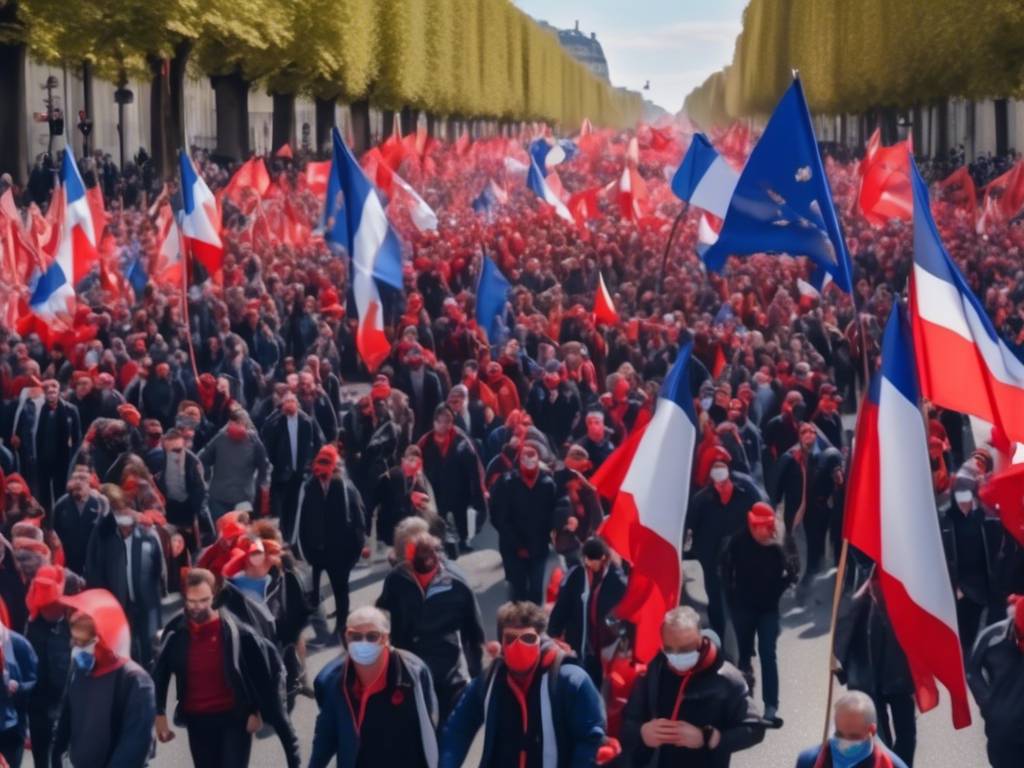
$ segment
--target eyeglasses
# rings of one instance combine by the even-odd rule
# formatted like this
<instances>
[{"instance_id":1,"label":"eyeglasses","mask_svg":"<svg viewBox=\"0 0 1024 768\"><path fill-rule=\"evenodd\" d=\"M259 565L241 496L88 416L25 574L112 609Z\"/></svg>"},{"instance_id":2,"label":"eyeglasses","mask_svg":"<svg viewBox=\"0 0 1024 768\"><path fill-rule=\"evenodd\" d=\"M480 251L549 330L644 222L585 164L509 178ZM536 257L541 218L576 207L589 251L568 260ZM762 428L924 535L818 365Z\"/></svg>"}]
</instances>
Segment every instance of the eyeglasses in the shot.
<instances>
[{"instance_id":1,"label":"eyeglasses","mask_svg":"<svg viewBox=\"0 0 1024 768\"><path fill-rule=\"evenodd\" d=\"M529 646L538 644L540 640L540 636L534 632L527 632L519 635L509 634L504 634L503 639L503 645L510 645L517 641Z\"/></svg>"},{"instance_id":2,"label":"eyeglasses","mask_svg":"<svg viewBox=\"0 0 1024 768\"><path fill-rule=\"evenodd\" d=\"M346 639L350 642L359 642L364 641L372 643L378 643L383 636L383 633L378 631L360 632L346 630Z\"/></svg>"}]
</instances>

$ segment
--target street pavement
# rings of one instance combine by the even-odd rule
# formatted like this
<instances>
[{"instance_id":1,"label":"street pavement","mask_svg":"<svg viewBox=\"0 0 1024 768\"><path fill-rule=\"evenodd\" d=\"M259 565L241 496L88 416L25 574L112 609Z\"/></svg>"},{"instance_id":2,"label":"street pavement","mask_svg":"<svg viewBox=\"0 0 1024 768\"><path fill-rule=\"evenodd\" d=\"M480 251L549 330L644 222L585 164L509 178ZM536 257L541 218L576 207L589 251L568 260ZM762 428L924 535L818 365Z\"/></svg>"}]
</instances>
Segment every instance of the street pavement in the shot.
<instances>
[{"instance_id":1,"label":"street pavement","mask_svg":"<svg viewBox=\"0 0 1024 768\"><path fill-rule=\"evenodd\" d=\"M827 574L817 581L804 607L797 605L791 593L783 599L782 631L778 650L781 685L780 715L786 722L781 730L768 731L764 743L733 758L732 768L791 768L800 750L822 739L827 682L828 628L833 579ZM986 765L983 727L975 710L975 724L959 732L952 729L947 697L944 692L939 708L918 717L918 746L914 764L931 768L976 768ZM495 611L508 595L492 529L488 525L475 540L478 550L460 558L458 563L466 573L480 603L489 640L495 637ZM352 607L372 603L377 597L388 565L379 555L369 564L358 567L351 576ZM177 737L170 744L160 745L152 765L158 768L181 768L190 764L185 730L176 728ZM315 702L300 696L292 716L303 751L303 760L308 760L316 713ZM282 752L276 737L255 740L251 763L254 768L279 768L283 765ZM689 601L702 611L706 602L699 565L687 561L685 568ZM338 651L328 648L309 655L310 681ZM479 764L480 737L465 764L474 767ZM327 599L328 611L333 611L333 599ZM167 710L173 711L173 700Z\"/></svg>"}]
</instances>

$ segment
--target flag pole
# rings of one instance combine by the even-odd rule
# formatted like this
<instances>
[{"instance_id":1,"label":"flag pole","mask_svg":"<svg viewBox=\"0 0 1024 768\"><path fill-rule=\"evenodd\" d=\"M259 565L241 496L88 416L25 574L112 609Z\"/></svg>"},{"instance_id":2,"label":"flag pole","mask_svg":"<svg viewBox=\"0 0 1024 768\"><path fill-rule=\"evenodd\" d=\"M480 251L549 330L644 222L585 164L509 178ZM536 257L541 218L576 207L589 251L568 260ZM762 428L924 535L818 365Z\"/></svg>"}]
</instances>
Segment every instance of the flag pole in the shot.
<instances>
[{"instance_id":1,"label":"flag pole","mask_svg":"<svg viewBox=\"0 0 1024 768\"><path fill-rule=\"evenodd\" d=\"M668 256L676 236L677 229L679 225L688 211L689 205L688 201L683 201L683 207L674 222L667 241L663 255L661 267L658 280L658 294L662 293L665 274L667 267Z\"/></svg>"},{"instance_id":2,"label":"flag pole","mask_svg":"<svg viewBox=\"0 0 1024 768\"><path fill-rule=\"evenodd\" d=\"M182 286L183 318L185 323L189 354L195 382L197 387L199 377L190 320L188 290L189 272L191 257L177 221L173 224L178 228L179 247L182 253Z\"/></svg>"}]
</instances>

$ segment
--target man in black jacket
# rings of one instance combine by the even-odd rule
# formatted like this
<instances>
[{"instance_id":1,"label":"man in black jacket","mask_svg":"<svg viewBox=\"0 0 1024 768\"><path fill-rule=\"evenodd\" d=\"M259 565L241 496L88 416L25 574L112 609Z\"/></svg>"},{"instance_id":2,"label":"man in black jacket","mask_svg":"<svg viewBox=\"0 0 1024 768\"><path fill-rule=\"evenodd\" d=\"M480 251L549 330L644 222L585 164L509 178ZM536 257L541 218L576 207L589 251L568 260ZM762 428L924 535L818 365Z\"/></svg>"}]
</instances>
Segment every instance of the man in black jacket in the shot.
<instances>
[{"instance_id":1,"label":"man in black jacket","mask_svg":"<svg viewBox=\"0 0 1024 768\"><path fill-rule=\"evenodd\" d=\"M90 483L90 473L86 467L76 467L67 483L67 494L60 497L54 506L51 517L53 529L62 543L66 567L77 574L84 574L88 545L95 525L103 510L103 497L92 490Z\"/></svg>"},{"instance_id":2,"label":"man in black jacket","mask_svg":"<svg viewBox=\"0 0 1024 768\"><path fill-rule=\"evenodd\" d=\"M281 398L280 410L268 419L261 431L261 438L272 466L270 485L271 516L279 518L283 538L290 540L293 530L298 497L303 482L309 475L313 459L325 441L323 433L317 422L300 409L297 395L288 391Z\"/></svg>"},{"instance_id":3,"label":"man in black jacket","mask_svg":"<svg viewBox=\"0 0 1024 768\"><path fill-rule=\"evenodd\" d=\"M78 411L75 407L60 397L60 385L56 380L50 379L43 382L44 401L40 407L33 434L35 441L32 453L33 463L22 467L23 472L31 482L34 496L46 510L51 510L54 501L65 487L70 459L81 440L82 434Z\"/></svg>"},{"instance_id":4,"label":"man in black jacket","mask_svg":"<svg viewBox=\"0 0 1024 768\"><path fill-rule=\"evenodd\" d=\"M166 501L166 516L168 523L175 526L184 538L190 552L195 556L201 543L210 544L215 536L207 501L207 489L198 455L186 449L184 434L176 429L171 429L163 436L163 450L155 476L158 489Z\"/></svg>"},{"instance_id":5,"label":"man in black jacket","mask_svg":"<svg viewBox=\"0 0 1024 768\"><path fill-rule=\"evenodd\" d=\"M551 533L561 527L560 512L564 515L566 507L559 508L557 487L550 473L541 467L539 446L532 441L526 441L520 450L516 468L504 474L495 484L492 490L492 522L499 535L499 548L507 580L511 588L511 600L543 604L544 590L544 573L551 542Z\"/></svg>"},{"instance_id":6,"label":"man in black jacket","mask_svg":"<svg viewBox=\"0 0 1024 768\"><path fill-rule=\"evenodd\" d=\"M625 709L620 737L624 754L629 755L633 766L657 768L684 765L688 768L717 768L728 763L729 755L757 744L763 739L764 731L741 673L724 659L717 641L701 632L699 615L691 607L678 607L667 612L661 628L662 650L649 664L645 674L637 679Z\"/></svg>"},{"instance_id":7,"label":"man in black jacket","mask_svg":"<svg viewBox=\"0 0 1024 768\"><path fill-rule=\"evenodd\" d=\"M565 639L581 662L599 691L603 680L603 666L605 650L616 641L616 634L607 626L607 620L626 592L628 580L622 568L621 560L602 539L595 537L584 542L582 549L582 564L570 568L561 585L549 621L548 632L551 637Z\"/></svg>"},{"instance_id":8,"label":"man in black jacket","mask_svg":"<svg viewBox=\"0 0 1024 768\"><path fill-rule=\"evenodd\" d=\"M967 681L985 721L988 759L993 768L1015 768L1021 765L1024 758L1024 733L1021 728L1024 717L1024 598L1014 594L1011 599L1011 618L991 625L980 634L966 666Z\"/></svg>"},{"instance_id":9,"label":"man in black jacket","mask_svg":"<svg viewBox=\"0 0 1024 768\"><path fill-rule=\"evenodd\" d=\"M438 512L445 521L451 515L458 531L460 552L472 551L468 543L469 534L468 510L471 505L479 515L485 515L487 509L483 491L483 470L477 453L470 439L454 427L454 413L448 404L443 403L436 407L432 429L418 441L423 457L423 470L435 494Z\"/></svg>"},{"instance_id":10,"label":"man in black jacket","mask_svg":"<svg viewBox=\"0 0 1024 768\"><path fill-rule=\"evenodd\" d=\"M444 392L438 375L425 367L422 347L418 344L413 344L406 351L402 360L402 365L397 372L392 385L409 396L409 405L415 416L415 424L413 432L413 439L418 441L431 427L431 420L436 417L436 410L444 401Z\"/></svg>"},{"instance_id":11,"label":"man in black jacket","mask_svg":"<svg viewBox=\"0 0 1024 768\"><path fill-rule=\"evenodd\" d=\"M733 535L727 542L721 561L722 582L736 634L739 654L739 666L752 689L753 677L752 662L756 634L762 675L762 695L765 721L775 721L779 704L779 679L776 650L780 627L779 601L787 588L796 581L796 572L777 537L775 512L767 503L759 502L753 505L748 513L747 528Z\"/></svg>"},{"instance_id":12,"label":"man in black jacket","mask_svg":"<svg viewBox=\"0 0 1024 768\"><path fill-rule=\"evenodd\" d=\"M319 387L313 374L307 369L298 374L297 391L298 402L305 414L317 423L323 436L323 442L336 442L339 433L337 413L325 394Z\"/></svg>"},{"instance_id":13,"label":"man in black jacket","mask_svg":"<svg viewBox=\"0 0 1024 768\"><path fill-rule=\"evenodd\" d=\"M237 620L227 609L215 607L216 577L206 569L192 569L185 578L185 610L168 623L154 670L157 707L156 730L158 739L165 743L175 738L166 717L166 700L171 675L176 677L177 709L174 721L184 723L188 731L190 752L196 768L245 768L248 764L253 734L261 728L263 714L270 713L267 720L279 720L283 706L266 646L250 626ZM286 746L287 765L299 765L297 741L293 739Z\"/></svg>"},{"instance_id":14,"label":"man in black jacket","mask_svg":"<svg viewBox=\"0 0 1024 768\"><path fill-rule=\"evenodd\" d=\"M397 647L412 652L426 663L430 670L438 700L441 722L447 717L468 681L463 672L464 667L472 678L481 672L482 648L485 637L476 596L462 574L442 558L440 541L428 533L421 533L411 541L412 559L398 563L385 578L382 592L376 603L377 607L387 610L392 620L391 641Z\"/></svg>"},{"instance_id":15,"label":"man in black jacket","mask_svg":"<svg viewBox=\"0 0 1024 768\"><path fill-rule=\"evenodd\" d=\"M538 429L544 433L555 450L560 450L573 432L580 418L581 406L580 398L575 385L563 380L561 364L556 360L549 360L546 364L541 380L534 383L529 393L526 407Z\"/></svg>"},{"instance_id":16,"label":"man in black jacket","mask_svg":"<svg viewBox=\"0 0 1024 768\"><path fill-rule=\"evenodd\" d=\"M711 456L710 483L693 497L686 518L686 528L693 533L692 555L701 564L708 601L709 626L724 639L727 622L724 596L720 579L720 557L728 539L746 528L748 512L754 504L765 499L748 475L730 470L731 456L724 448L716 445Z\"/></svg>"}]
</instances>

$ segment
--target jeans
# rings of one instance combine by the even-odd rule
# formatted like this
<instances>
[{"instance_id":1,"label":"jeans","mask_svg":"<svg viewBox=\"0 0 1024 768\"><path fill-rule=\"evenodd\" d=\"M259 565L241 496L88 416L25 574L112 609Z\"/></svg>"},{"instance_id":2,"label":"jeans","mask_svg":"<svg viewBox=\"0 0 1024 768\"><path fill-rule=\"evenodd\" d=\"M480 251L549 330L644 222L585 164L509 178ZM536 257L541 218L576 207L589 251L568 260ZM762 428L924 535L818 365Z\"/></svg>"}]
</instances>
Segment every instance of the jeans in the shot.
<instances>
[{"instance_id":1,"label":"jeans","mask_svg":"<svg viewBox=\"0 0 1024 768\"><path fill-rule=\"evenodd\" d=\"M780 617L777 609L768 611L758 611L739 605L731 607L731 615L737 638L739 657L739 668L744 671L752 670L755 634L757 638L757 650L761 665L762 699L765 706L779 707L779 679L776 646L780 631Z\"/></svg>"},{"instance_id":2,"label":"jeans","mask_svg":"<svg viewBox=\"0 0 1024 768\"><path fill-rule=\"evenodd\" d=\"M523 559L513 554L503 557L506 578L511 588L510 600L515 601L530 601L539 606L543 606L545 589L544 578L545 568L547 559L546 554L542 556Z\"/></svg>"},{"instance_id":3,"label":"jeans","mask_svg":"<svg viewBox=\"0 0 1024 768\"><path fill-rule=\"evenodd\" d=\"M913 694L880 697L874 699L878 720L878 732L883 743L887 746L909 766L913 765L913 758L916 747L916 712Z\"/></svg>"},{"instance_id":4,"label":"jeans","mask_svg":"<svg viewBox=\"0 0 1024 768\"><path fill-rule=\"evenodd\" d=\"M252 736L246 731L246 716L232 712L204 715L187 715L185 719L188 735L190 751L195 768L244 768L248 765L252 742Z\"/></svg>"}]
</instances>

